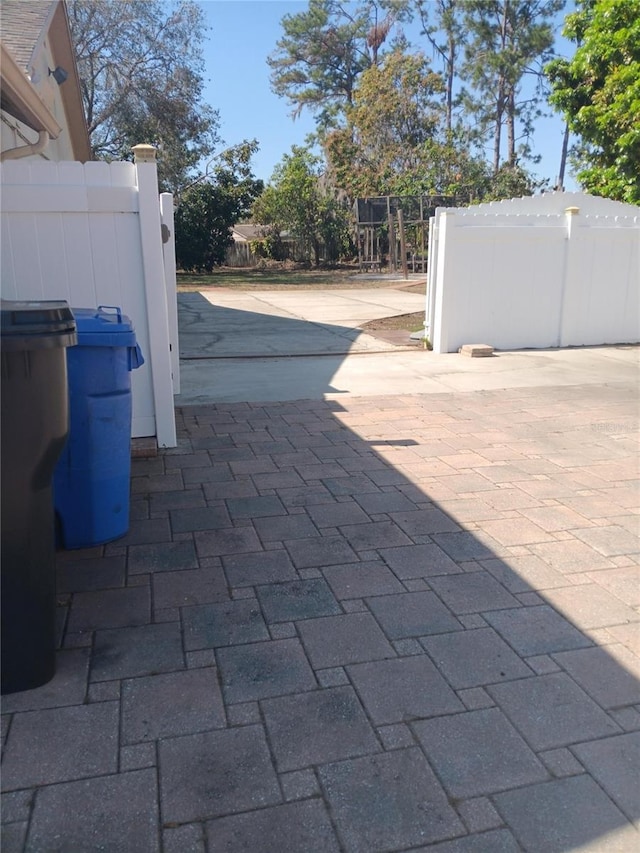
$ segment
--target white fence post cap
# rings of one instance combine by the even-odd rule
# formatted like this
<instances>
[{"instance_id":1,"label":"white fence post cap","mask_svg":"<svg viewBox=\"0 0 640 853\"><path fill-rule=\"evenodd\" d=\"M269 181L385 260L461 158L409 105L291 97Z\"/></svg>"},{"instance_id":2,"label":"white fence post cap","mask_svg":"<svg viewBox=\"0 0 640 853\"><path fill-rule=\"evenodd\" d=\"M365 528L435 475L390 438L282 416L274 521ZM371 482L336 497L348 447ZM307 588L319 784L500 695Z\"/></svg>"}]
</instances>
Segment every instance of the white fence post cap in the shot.
<instances>
[{"instance_id":1,"label":"white fence post cap","mask_svg":"<svg viewBox=\"0 0 640 853\"><path fill-rule=\"evenodd\" d=\"M139 144L131 148L134 154L134 163L146 163L155 162L156 159L157 149L153 146L149 144Z\"/></svg>"}]
</instances>

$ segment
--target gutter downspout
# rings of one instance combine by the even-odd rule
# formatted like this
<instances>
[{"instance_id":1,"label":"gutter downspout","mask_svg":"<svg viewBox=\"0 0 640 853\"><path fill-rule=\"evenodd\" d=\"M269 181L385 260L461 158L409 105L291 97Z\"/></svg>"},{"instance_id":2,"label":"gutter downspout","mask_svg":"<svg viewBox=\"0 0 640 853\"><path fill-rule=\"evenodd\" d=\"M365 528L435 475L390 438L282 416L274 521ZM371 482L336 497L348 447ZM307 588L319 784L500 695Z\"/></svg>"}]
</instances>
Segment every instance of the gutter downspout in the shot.
<instances>
[{"instance_id":1,"label":"gutter downspout","mask_svg":"<svg viewBox=\"0 0 640 853\"><path fill-rule=\"evenodd\" d=\"M50 134L45 130L39 131L38 140L34 143L22 146L18 146L0 153L0 163L9 160L14 160L23 158L28 156L40 154L46 147L50 140Z\"/></svg>"},{"instance_id":2,"label":"gutter downspout","mask_svg":"<svg viewBox=\"0 0 640 853\"><path fill-rule=\"evenodd\" d=\"M63 130L55 117L41 99L31 82L4 44L0 40L0 80L2 91L2 110L38 133L38 139L35 143L17 147L4 152L0 156L0 161L17 159L42 152L51 138L57 139Z\"/></svg>"}]
</instances>

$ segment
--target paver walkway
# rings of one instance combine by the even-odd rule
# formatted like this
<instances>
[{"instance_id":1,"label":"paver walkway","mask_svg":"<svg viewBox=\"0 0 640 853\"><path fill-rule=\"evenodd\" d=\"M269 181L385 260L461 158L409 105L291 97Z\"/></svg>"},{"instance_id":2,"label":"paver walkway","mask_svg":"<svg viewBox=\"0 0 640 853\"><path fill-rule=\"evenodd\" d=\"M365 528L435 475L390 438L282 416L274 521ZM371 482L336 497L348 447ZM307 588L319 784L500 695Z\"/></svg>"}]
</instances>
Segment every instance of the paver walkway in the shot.
<instances>
[{"instance_id":1,"label":"paver walkway","mask_svg":"<svg viewBox=\"0 0 640 853\"><path fill-rule=\"evenodd\" d=\"M618 853L640 850L638 769L640 765L640 605L638 521L638 401L628 383L615 383L261 404L234 403L185 408L179 412L180 445L152 459L134 461L132 524L127 539L88 551L59 553L60 641L57 676L47 687L3 698L3 853L58 851L313 853L415 850L436 853L583 851Z\"/></svg>"}]
</instances>

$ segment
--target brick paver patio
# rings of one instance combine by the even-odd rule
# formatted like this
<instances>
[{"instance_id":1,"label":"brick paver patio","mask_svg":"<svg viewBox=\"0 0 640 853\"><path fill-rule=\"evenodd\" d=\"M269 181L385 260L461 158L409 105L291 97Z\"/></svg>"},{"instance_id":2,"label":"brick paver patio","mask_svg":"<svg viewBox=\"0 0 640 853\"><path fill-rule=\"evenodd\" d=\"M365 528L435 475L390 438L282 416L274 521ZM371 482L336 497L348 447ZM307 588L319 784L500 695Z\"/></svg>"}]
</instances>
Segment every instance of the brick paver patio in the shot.
<instances>
[{"instance_id":1,"label":"brick paver patio","mask_svg":"<svg viewBox=\"0 0 640 853\"><path fill-rule=\"evenodd\" d=\"M3 697L3 851L145 853L313 853L427 850L431 853L582 851L617 853L640 850L640 672L637 408L626 387L527 388L457 394L375 397L292 403L206 405L179 411L180 446L134 464L131 531L124 540L85 551L58 554L60 651L56 679L38 690Z\"/></svg>"}]
</instances>

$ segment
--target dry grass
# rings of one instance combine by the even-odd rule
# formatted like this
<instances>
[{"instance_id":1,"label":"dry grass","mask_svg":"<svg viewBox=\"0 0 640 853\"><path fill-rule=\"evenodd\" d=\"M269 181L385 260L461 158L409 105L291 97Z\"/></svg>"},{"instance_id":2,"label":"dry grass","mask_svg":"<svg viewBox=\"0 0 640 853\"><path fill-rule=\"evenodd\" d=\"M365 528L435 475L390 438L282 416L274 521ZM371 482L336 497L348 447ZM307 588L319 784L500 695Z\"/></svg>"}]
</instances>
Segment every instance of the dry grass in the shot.
<instances>
[{"instance_id":1,"label":"dry grass","mask_svg":"<svg viewBox=\"0 0 640 853\"><path fill-rule=\"evenodd\" d=\"M361 289L402 287L414 292L423 292L425 287L424 282L416 283L413 279L407 286L403 281L380 278L355 278L358 274L357 267L344 267L334 270L227 268L221 267L208 274L177 273L177 292L189 292L212 289L267 290Z\"/></svg>"},{"instance_id":2,"label":"dry grass","mask_svg":"<svg viewBox=\"0 0 640 853\"><path fill-rule=\"evenodd\" d=\"M364 331L405 331L409 333L422 330L424 326L425 311L400 315L372 320L361 326Z\"/></svg>"}]
</instances>

